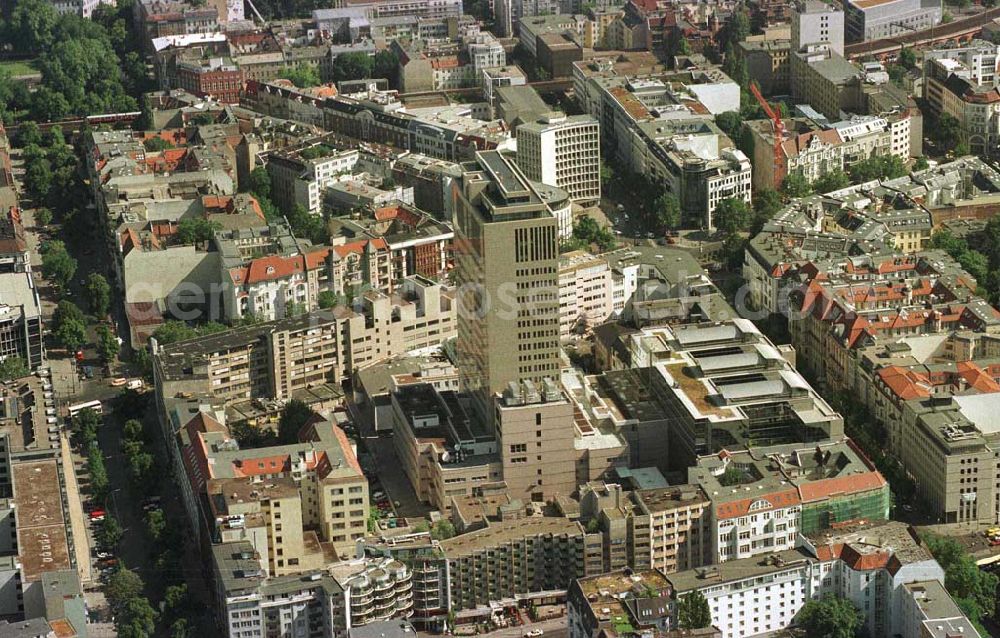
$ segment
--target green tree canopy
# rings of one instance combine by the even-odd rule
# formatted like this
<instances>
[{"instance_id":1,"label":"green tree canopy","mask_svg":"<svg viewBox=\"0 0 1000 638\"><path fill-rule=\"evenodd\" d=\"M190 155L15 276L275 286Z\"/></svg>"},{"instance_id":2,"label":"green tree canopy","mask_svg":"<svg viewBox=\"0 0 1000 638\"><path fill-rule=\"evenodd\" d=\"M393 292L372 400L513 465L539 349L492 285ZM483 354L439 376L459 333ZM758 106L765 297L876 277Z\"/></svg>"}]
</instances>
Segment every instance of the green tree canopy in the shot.
<instances>
[{"instance_id":1,"label":"green tree canopy","mask_svg":"<svg viewBox=\"0 0 1000 638\"><path fill-rule=\"evenodd\" d=\"M853 604L850 600L828 595L819 600L810 600L801 608L796 617L796 623L805 630L810 638L854 638L863 621L863 615Z\"/></svg>"},{"instance_id":2,"label":"green tree canopy","mask_svg":"<svg viewBox=\"0 0 1000 638\"><path fill-rule=\"evenodd\" d=\"M717 115L715 121L721 130L727 134L730 138L734 140L738 138L743 122L739 112L735 111L727 111Z\"/></svg>"},{"instance_id":3,"label":"green tree canopy","mask_svg":"<svg viewBox=\"0 0 1000 638\"><path fill-rule=\"evenodd\" d=\"M690 630L706 628L712 626L712 620L711 611L707 599L700 591L696 590L682 597L678 603L678 616L680 628Z\"/></svg>"},{"instance_id":4,"label":"green tree canopy","mask_svg":"<svg viewBox=\"0 0 1000 638\"><path fill-rule=\"evenodd\" d=\"M179 242L183 244L192 244L204 242L211 240L216 232L222 228L220 224L203 217L195 217L181 220L178 226L176 237Z\"/></svg>"},{"instance_id":5,"label":"green tree canopy","mask_svg":"<svg viewBox=\"0 0 1000 638\"><path fill-rule=\"evenodd\" d=\"M28 375L30 371L26 362L22 357L16 356L8 356L0 361L0 381L7 381L20 378Z\"/></svg>"},{"instance_id":6,"label":"green tree canopy","mask_svg":"<svg viewBox=\"0 0 1000 638\"><path fill-rule=\"evenodd\" d=\"M833 170L816 179L812 185L813 190L818 193L827 193L845 188L851 184L851 179L842 170Z\"/></svg>"},{"instance_id":7,"label":"green tree canopy","mask_svg":"<svg viewBox=\"0 0 1000 638\"><path fill-rule=\"evenodd\" d=\"M87 341L86 326L81 322L74 319L70 319L61 323L59 327L54 334L56 339L63 347L72 352L79 350Z\"/></svg>"},{"instance_id":8,"label":"green tree canopy","mask_svg":"<svg viewBox=\"0 0 1000 638\"><path fill-rule=\"evenodd\" d=\"M347 52L337 55L333 60L330 67L330 72L332 77L335 82L350 80L364 79L372 77L372 72L374 68L374 58L366 53L362 52Z\"/></svg>"},{"instance_id":9,"label":"green tree canopy","mask_svg":"<svg viewBox=\"0 0 1000 638\"><path fill-rule=\"evenodd\" d=\"M680 227L682 215L680 204L676 196L670 193L664 192L656 201L654 205L656 212L658 224L662 230L673 229Z\"/></svg>"},{"instance_id":10,"label":"green tree canopy","mask_svg":"<svg viewBox=\"0 0 1000 638\"><path fill-rule=\"evenodd\" d=\"M118 355L120 348L117 335L106 325L101 324L97 329L97 342L96 344L98 353L103 362L107 364L112 362Z\"/></svg>"},{"instance_id":11,"label":"green tree canopy","mask_svg":"<svg viewBox=\"0 0 1000 638\"><path fill-rule=\"evenodd\" d=\"M77 267L77 261L69 255L62 242L50 242L51 246L43 251L42 264L42 270L45 277L61 288L65 288L75 275Z\"/></svg>"},{"instance_id":12,"label":"green tree canopy","mask_svg":"<svg viewBox=\"0 0 1000 638\"><path fill-rule=\"evenodd\" d=\"M849 170L854 183L861 183L877 179L892 179L906 175L908 171L904 162L900 157L893 155L885 155L881 156L875 156L852 165ZM824 192L817 188L817 192Z\"/></svg>"},{"instance_id":13,"label":"green tree canopy","mask_svg":"<svg viewBox=\"0 0 1000 638\"><path fill-rule=\"evenodd\" d=\"M94 272L87 277L86 289L91 312L100 317L107 315L110 307L110 299L111 289L105 277L99 273Z\"/></svg>"},{"instance_id":14,"label":"green tree canopy","mask_svg":"<svg viewBox=\"0 0 1000 638\"><path fill-rule=\"evenodd\" d=\"M165 345L194 338L198 335L197 331L186 324L182 322L174 320L168 320L161 326L155 330L152 336L156 339L159 345Z\"/></svg>"},{"instance_id":15,"label":"green tree canopy","mask_svg":"<svg viewBox=\"0 0 1000 638\"><path fill-rule=\"evenodd\" d=\"M249 189L252 194L260 199L269 199L271 192L271 181L270 176L266 168L258 165L250 174L248 179Z\"/></svg>"},{"instance_id":16,"label":"green tree canopy","mask_svg":"<svg viewBox=\"0 0 1000 638\"><path fill-rule=\"evenodd\" d=\"M322 82L315 66L307 64L300 64L292 69L286 70L283 74L284 78L290 80L297 88L305 88L318 86Z\"/></svg>"},{"instance_id":17,"label":"green tree canopy","mask_svg":"<svg viewBox=\"0 0 1000 638\"><path fill-rule=\"evenodd\" d=\"M812 189L807 179L801 173L793 172L785 176L781 185L781 190L787 197L794 198L805 197L811 193Z\"/></svg>"},{"instance_id":18,"label":"green tree canopy","mask_svg":"<svg viewBox=\"0 0 1000 638\"><path fill-rule=\"evenodd\" d=\"M99 524L95 533L95 537L99 546L106 550L114 550L123 537L124 532L118 520L108 513L103 521Z\"/></svg>"},{"instance_id":19,"label":"green tree canopy","mask_svg":"<svg viewBox=\"0 0 1000 638\"><path fill-rule=\"evenodd\" d=\"M329 309L336 306L338 301L338 296L334 291L328 290L323 290L318 294L317 301L318 307L322 309Z\"/></svg>"},{"instance_id":20,"label":"green tree canopy","mask_svg":"<svg viewBox=\"0 0 1000 638\"><path fill-rule=\"evenodd\" d=\"M278 436L281 443L285 444L298 442L298 435L303 426L312 418L317 415L307 404L300 400L292 399L283 407L278 426Z\"/></svg>"},{"instance_id":21,"label":"green tree canopy","mask_svg":"<svg viewBox=\"0 0 1000 638\"><path fill-rule=\"evenodd\" d=\"M733 197L720 200L716 206L714 217L715 227L728 236L743 230L748 230L751 219L751 211L746 202L738 198Z\"/></svg>"},{"instance_id":22,"label":"green tree canopy","mask_svg":"<svg viewBox=\"0 0 1000 638\"><path fill-rule=\"evenodd\" d=\"M84 314L76 304L68 300L60 300L53 315L52 325L53 329L58 329L66 320L72 320L84 323L86 319Z\"/></svg>"}]
</instances>

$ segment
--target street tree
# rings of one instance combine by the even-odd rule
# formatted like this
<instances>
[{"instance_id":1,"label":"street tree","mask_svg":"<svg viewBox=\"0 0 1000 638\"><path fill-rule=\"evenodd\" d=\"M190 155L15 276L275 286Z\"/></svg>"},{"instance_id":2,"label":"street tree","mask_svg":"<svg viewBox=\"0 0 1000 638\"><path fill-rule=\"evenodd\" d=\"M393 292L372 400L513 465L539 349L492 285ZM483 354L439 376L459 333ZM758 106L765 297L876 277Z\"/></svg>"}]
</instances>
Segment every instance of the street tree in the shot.
<instances>
[{"instance_id":1,"label":"street tree","mask_svg":"<svg viewBox=\"0 0 1000 638\"><path fill-rule=\"evenodd\" d=\"M97 351L102 361L106 364L110 364L117 356L120 350L120 346L117 335L106 325L101 324L97 329L97 344L96 342Z\"/></svg>"},{"instance_id":2,"label":"street tree","mask_svg":"<svg viewBox=\"0 0 1000 638\"><path fill-rule=\"evenodd\" d=\"M724 235L731 235L748 229L751 219L751 212L749 207L746 202L739 198L732 197L720 200L716 206L714 216L715 225Z\"/></svg>"},{"instance_id":3,"label":"street tree","mask_svg":"<svg viewBox=\"0 0 1000 638\"><path fill-rule=\"evenodd\" d=\"M42 261L42 270L45 277L61 288L65 288L75 275L77 267L77 261L69 255L62 242L49 242L53 245L43 252Z\"/></svg>"},{"instance_id":4,"label":"street tree","mask_svg":"<svg viewBox=\"0 0 1000 638\"><path fill-rule=\"evenodd\" d=\"M99 525L96 531L95 536L99 546L105 550L114 550L123 537L124 532L119 522L115 517L108 513L105 518Z\"/></svg>"},{"instance_id":5,"label":"street tree","mask_svg":"<svg viewBox=\"0 0 1000 638\"><path fill-rule=\"evenodd\" d=\"M104 460L103 453L96 441L91 441L89 445L87 459L87 469L92 493L97 501L102 501L106 495L109 485L109 481Z\"/></svg>"},{"instance_id":6,"label":"street tree","mask_svg":"<svg viewBox=\"0 0 1000 638\"><path fill-rule=\"evenodd\" d=\"M71 352L75 352L81 348L87 341L86 326L81 322L74 319L70 319L61 323L55 333L56 340L67 350Z\"/></svg>"},{"instance_id":7,"label":"street tree","mask_svg":"<svg viewBox=\"0 0 1000 638\"><path fill-rule=\"evenodd\" d=\"M664 192L656 201L654 205L656 212L658 224L665 230L678 228L680 226L682 217L680 204L676 196L670 193Z\"/></svg>"},{"instance_id":8,"label":"street tree","mask_svg":"<svg viewBox=\"0 0 1000 638\"><path fill-rule=\"evenodd\" d=\"M119 569L110 576L104 590L106 598L114 614L121 614L127 602L142 595L144 584L138 574L128 569Z\"/></svg>"},{"instance_id":9,"label":"street tree","mask_svg":"<svg viewBox=\"0 0 1000 638\"><path fill-rule=\"evenodd\" d=\"M104 276L97 272L93 272L88 276L86 284L86 289L88 296L88 302L92 313L100 317L106 316L109 310L110 304L111 287Z\"/></svg>"}]
</instances>

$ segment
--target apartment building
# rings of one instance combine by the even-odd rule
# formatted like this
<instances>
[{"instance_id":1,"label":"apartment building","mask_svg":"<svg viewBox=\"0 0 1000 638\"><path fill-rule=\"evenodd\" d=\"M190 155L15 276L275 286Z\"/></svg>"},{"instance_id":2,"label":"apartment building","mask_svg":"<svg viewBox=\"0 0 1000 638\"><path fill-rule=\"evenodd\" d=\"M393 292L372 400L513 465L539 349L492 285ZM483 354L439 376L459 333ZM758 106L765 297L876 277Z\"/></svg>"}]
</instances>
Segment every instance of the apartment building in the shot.
<instances>
[{"instance_id":1,"label":"apartment building","mask_svg":"<svg viewBox=\"0 0 1000 638\"><path fill-rule=\"evenodd\" d=\"M698 485L688 484L668 487L636 490L634 494L639 510L649 515L650 553L650 568L665 573L687 570L714 562L712 554L712 518L710 501Z\"/></svg>"},{"instance_id":2,"label":"apartment building","mask_svg":"<svg viewBox=\"0 0 1000 638\"><path fill-rule=\"evenodd\" d=\"M412 613L409 617L414 624L432 626L446 620L451 608L449 582L449 565L440 546L440 542L432 539L428 532L409 534L366 539L359 547L359 556L363 550L363 556L391 558L407 566L411 575Z\"/></svg>"},{"instance_id":3,"label":"apartment building","mask_svg":"<svg viewBox=\"0 0 1000 638\"><path fill-rule=\"evenodd\" d=\"M310 214L318 215L323 212L324 193L341 175L353 173L362 153L357 148L325 143L327 135L305 145L272 153L268 155L267 170L271 180L272 196L275 203L286 211L302 205Z\"/></svg>"},{"instance_id":4,"label":"apartment building","mask_svg":"<svg viewBox=\"0 0 1000 638\"><path fill-rule=\"evenodd\" d=\"M600 129L598 121L589 115L567 117L561 114L550 114L533 123L521 124L517 129L517 163L528 179L555 186L567 191L574 202L588 205L597 202L601 197L600 164ZM563 228L560 237L568 237Z\"/></svg>"},{"instance_id":5,"label":"apartment building","mask_svg":"<svg viewBox=\"0 0 1000 638\"><path fill-rule=\"evenodd\" d=\"M27 241L19 209L13 204L5 214L0 214L0 273L21 272L31 271L31 267ZM16 205L16 195L12 200ZM0 191L4 191L4 187L0 187Z\"/></svg>"},{"instance_id":6,"label":"apartment building","mask_svg":"<svg viewBox=\"0 0 1000 638\"><path fill-rule=\"evenodd\" d=\"M599 537L587 534L579 523L560 517L529 516L521 519L491 523L483 529L441 541L441 548L447 558L449 566L452 609L457 611L524 594L562 591L575 579L601 571L600 559L588 559L588 544L600 543Z\"/></svg>"},{"instance_id":7,"label":"apartment building","mask_svg":"<svg viewBox=\"0 0 1000 638\"><path fill-rule=\"evenodd\" d=\"M956 302L975 292L968 285L969 277L954 260L939 251L927 251L935 219L946 210L967 210L977 198L1000 192L1000 175L976 158L964 158L951 163L881 183L872 183L799 199L780 211L748 245L742 274L749 285L748 303L754 308L780 314L790 307L790 292L813 281L821 271L825 278L821 286L839 289L859 311L886 307L875 303L877 294L895 305L931 302ZM967 320L977 324L991 322L989 315L976 310L978 304L972 303ZM903 290L900 278L908 279L910 288ZM910 197L922 189L927 195ZM799 310L801 298L791 304ZM820 365L825 358L817 355Z\"/></svg>"},{"instance_id":8,"label":"apartment building","mask_svg":"<svg viewBox=\"0 0 1000 638\"><path fill-rule=\"evenodd\" d=\"M347 244L362 240L377 244L381 240L389 254L390 272L387 279L391 290L392 283L416 275L436 280L444 278L452 269L454 232L450 223L436 219L423 209L397 201L387 206L375 208L370 213L330 219L333 236L344 236Z\"/></svg>"},{"instance_id":9,"label":"apartment building","mask_svg":"<svg viewBox=\"0 0 1000 638\"><path fill-rule=\"evenodd\" d=\"M942 16L942 3L938 0L848 0L844 6L844 31L849 42L857 42L875 40L929 28L941 22Z\"/></svg>"},{"instance_id":10,"label":"apartment building","mask_svg":"<svg viewBox=\"0 0 1000 638\"><path fill-rule=\"evenodd\" d=\"M224 402L260 398L288 399L295 393L311 386L327 383L338 384L356 370L410 350L437 345L455 334L454 302L440 285L412 278L411 300L368 291L360 298L353 311L341 309L322 311L231 330L171 345L158 350L156 370L157 385L169 386L162 393L172 397L171 384L185 385Z\"/></svg>"},{"instance_id":11,"label":"apartment building","mask_svg":"<svg viewBox=\"0 0 1000 638\"><path fill-rule=\"evenodd\" d=\"M971 152L981 156L995 156L1000 145L1000 93L995 84L996 50L989 46L990 54L964 56L971 59L967 65L955 58L945 57L925 60L925 72L924 95L932 112L939 116L946 114L958 120ZM994 69L992 76L985 70L981 58L993 59Z\"/></svg>"},{"instance_id":12,"label":"apartment building","mask_svg":"<svg viewBox=\"0 0 1000 638\"><path fill-rule=\"evenodd\" d=\"M570 638L595 638L605 632L620 632L622 627L629 627L632 632L671 636L669 630L675 626L672 620L673 601L670 582L657 569L635 570L616 569L600 574L575 579L570 585L567 597L567 620Z\"/></svg>"},{"instance_id":13,"label":"apartment building","mask_svg":"<svg viewBox=\"0 0 1000 638\"><path fill-rule=\"evenodd\" d=\"M408 566L390 557L378 558L361 557L350 561L341 562L330 567L330 572L342 587L349 611L349 626L353 628L387 621L393 618L407 618L413 613L413 574Z\"/></svg>"},{"instance_id":14,"label":"apartment building","mask_svg":"<svg viewBox=\"0 0 1000 638\"><path fill-rule=\"evenodd\" d=\"M204 59L184 59L176 62L176 87L196 95L216 99L223 103L230 104L238 104L243 87L243 71L230 59L220 57Z\"/></svg>"},{"instance_id":15,"label":"apartment building","mask_svg":"<svg viewBox=\"0 0 1000 638\"><path fill-rule=\"evenodd\" d=\"M530 380L539 385L545 377L553 377L559 369L558 244L558 222L552 210L516 165L498 152L487 151L477 154L476 168L465 173L455 189L456 229L456 284L466 293L457 301L464 306L459 316L457 355L463 390L473 395L476 414L492 428L492 398L510 383Z\"/></svg>"},{"instance_id":16,"label":"apartment building","mask_svg":"<svg viewBox=\"0 0 1000 638\"><path fill-rule=\"evenodd\" d=\"M696 466L689 470L689 482L700 485L712 503L714 562L723 562L795 548L798 534L809 534L858 522L887 521L891 498L888 483L850 440L823 442L811 447L775 446L736 452L725 450L714 456L701 457Z\"/></svg>"},{"instance_id":17,"label":"apartment building","mask_svg":"<svg viewBox=\"0 0 1000 638\"><path fill-rule=\"evenodd\" d=\"M210 413L198 412L177 430L176 440L172 442L187 482L182 487L186 504L197 503L201 511L191 522L195 530L221 542L251 542L269 576L280 576L324 567L330 554L348 556L353 554L355 542L365 535L369 513L368 486L352 447L342 429L318 416L304 427L297 443L242 450L226 424L225 417L217 418Z\"/></svg>"},{"instance_id":18,"label":"apartment building","mask_svg":"<svg viewBox=\"0 0 1000 638\"><path fill-rule=\"evenodd\" d=\"M585 333L595 326L601 324L614 315L613 280L613 272L606 258L600 257L581 251L573 251L560 255L558 276L560 316L560 339L566 339L575 334Z\"/></svg>"},{"instance_id":19,"label":"apartment building","mask_svg":"<svg viewBox=\"0 0 1000 638\"><path fill-rule=\"evenodd\" d=\"M711 510L709 501L698 485L685 485L624 491L620 484L593 482L580 486L580 513L582 522L594 521L603 539L603 571L608 572L629 568L637 571L652 569L667 573L712 563L712 545Z\"/></svg>"},{"instance_id":20,"label":"apartment building","mask_svg":"<svg viewBox=\"0 0 1000 638\"><path fill-rule=\"evenodd\" d=\"M42 333L42 316L39 298L31 272L0 272L0 360L10 357L20 357L32 371L43 363L44 349Z\"/></svg>"},{"instance_id":21,"label":"apartment building","mask_svg":"<svg viewBox=\"0 0 1000 638\"><path fill-rule=\"evenodd\" d=\"M812 182L834 171L848 171L855 164L873 157L896 156L906 161L910 154L909 113L901 112L884 117L855 115L846 120L820 124L809 118L793 118L785 121L786 137L780 144L786 163L784 175L797 174ZM746 123L754 142L753 147L754 165L753 182L755 188L780 188L780 182L773 162L776 141L771 123L765 119Z\"/></svg>"},{"instance_id":22,"label":"apartment building","mask_svg":"<svg viewBox=\"0 0 1000 638\"><path fill-rule=\"evenodd\" d=\"M683 73L658 73L624 77L618 73L618 65L602 57L592 61L576 63L574 73L574 87L588 113L599 121L603 147L610 157L652 181L663 184L666 190L677 196L686 219L707 228L714 228L712 216L719 200L737 198L749 202L752 176L751 162L714 123L713 115L739 108L739 87L716 67L696 68Z\"/></svg>"},{"instance_id":23,"label":"apartment building","mask_svg":"<svg viewBox=\"0 0 1000 638\"><path fill-rule=\"evenodd\" d=\"M871 636L922 635L902 633L907 598L912 598L908 584L928 581L943 582L943 570L903 523L890 522L879 525L859 527L820 536L804 536L800 547L777 552L765 558L753 557L666 576L676 601L692 591L700 591L708 600L714 624L725 638L737 638L787 629L805 602L828 594L848 599L865 614L864 626Z\"/></svg>"}]
</instances>

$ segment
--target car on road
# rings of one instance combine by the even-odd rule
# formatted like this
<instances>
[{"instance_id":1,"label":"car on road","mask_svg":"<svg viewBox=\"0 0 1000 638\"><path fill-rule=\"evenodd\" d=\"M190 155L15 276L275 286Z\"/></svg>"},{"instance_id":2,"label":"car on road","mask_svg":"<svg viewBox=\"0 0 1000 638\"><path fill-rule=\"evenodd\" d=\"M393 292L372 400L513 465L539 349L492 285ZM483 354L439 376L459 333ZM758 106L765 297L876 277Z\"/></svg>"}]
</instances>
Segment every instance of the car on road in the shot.
<instances>
[{"instance_id":1,"label":"car on road","mask_svg":"<svg viewBox=\"0 0 1000 638\"><path fill-rule=\"evenodd\" d=\"M525 638L536 638L544 634L544 630L539 628L535 628L537 629L532 629L527 631L523 634Z\"/></svg>"}]
</instances>

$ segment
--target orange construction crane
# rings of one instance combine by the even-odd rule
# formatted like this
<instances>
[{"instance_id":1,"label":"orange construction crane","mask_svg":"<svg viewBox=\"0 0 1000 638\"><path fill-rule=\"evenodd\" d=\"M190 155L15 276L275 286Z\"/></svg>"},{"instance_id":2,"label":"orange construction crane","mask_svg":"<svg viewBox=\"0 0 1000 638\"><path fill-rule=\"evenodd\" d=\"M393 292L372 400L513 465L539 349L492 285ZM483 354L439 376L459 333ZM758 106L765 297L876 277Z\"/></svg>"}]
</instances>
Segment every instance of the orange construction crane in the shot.
<instances>
[{"instance_id":1,"label":"orange construction crane","mask_svg":"<svg viewBox=\"0 0 1000 638\"><path fill-rule=\"evenodd\" d=\"M772 123L774 138L774 169L773 173L774 177L773 181L775 188L779 188L786 174L786 164L783 146L785 127L779 111L776 111L763 97L756 82L750 82L750 90Z\"/></svg>"}]
</instances>

